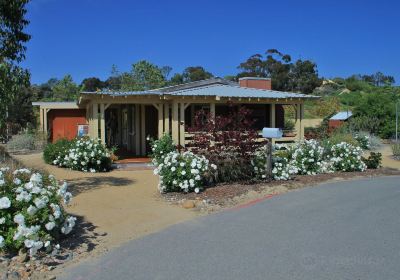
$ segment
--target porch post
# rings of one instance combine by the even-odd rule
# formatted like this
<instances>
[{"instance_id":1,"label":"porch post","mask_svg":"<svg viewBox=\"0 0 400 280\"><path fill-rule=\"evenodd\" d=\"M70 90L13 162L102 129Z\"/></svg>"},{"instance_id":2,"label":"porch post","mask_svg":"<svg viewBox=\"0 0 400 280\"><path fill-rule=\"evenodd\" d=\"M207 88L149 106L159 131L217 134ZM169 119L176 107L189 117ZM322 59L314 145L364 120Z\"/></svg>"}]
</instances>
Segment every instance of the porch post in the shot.
<instances>
[{"instance_id":1,"label":"porch post","mask_svg":"<svg viewBox=\"0 0 400 280\"><path fill-rule=\"evenodd\" d=\"M39 106L39 110L40 126L40 131L44 132L44 128L43 117L43 112L44 110L40 107Z\"/></svg>"},{"instance_id":2,"label":"porch post","mask_svg":"<svg viewBox=\"0 0 400 280\"><path fill-rule=\"evenodd\" d=\"M92 106L92 113L91 124L89 130L90 130L90 134L91 138L96 139L99 137L98 134L98 121L99 123L98 114L98 105L97 103L93 103Z\"/></svg>"},{"instance_id":3,"label":"porch post","mask_svg":"<svg viewBox=\"0 0 400 280\"><path fill-rule=\"evenodd\" d=\"M105 138L105 105L106 104L102 103L100 105L100 137L102 144L104 144L106 143Z\"/></svg>"},{"instance_id":4,"label":"porch post","mask_svg":"<svg viewBox=\"0 0 400 280\"><path fill-rule=\"evenodd\" d=\"M145 120L145 106L143 103L141 106L141 152L143 156L146 155L146 137Z\"/></svg>"},{"instance_id":5,"label":"porch post","mask_svg":"<svg viewBox=\"0 0 400 280\"><path fill-rule=\"evenodd\" d=\"M179 130L179 143L183 148L185 145L185 105L184 103L180 103L180 113Z\"/></svg>"},{"instance_id":6,"label":"porch post","mask_svg":"<svg viewBox=\"0 0 400 280\"><path fill-rule=\"evenodd\" d=\"M165 103L167 104L164 104L164 112L163 110L164 116L164 133L167 134L168 134L170 130L169 117L169 107L170 109L169 103Z\"/></svg>"},{"instance_id":7,"label":"porch post","mask_svg":"<svg viewBox=\"0 0 400 280\"><path fill-rule=\"evenodd\" d=\"M271 128L275 128L276 126L276 110L275 110L276 108L275 103L271 103L273 104L270 104L270 123L271 121L270 126Z\"/></svg>"},{"instance_id":8,"label":"porch post","mask_svg":"<svg viewBox=\"0 0 400 280\"><path fill-rule=\"evenodd\" d=\"M300 139L303 140L304 138L304 127L302 123L302 119L304 118L304 104L299 104L300 108Z\"/></svg>"},{"instance_id":9,"label":"porch post","mask_svg":"<svg viewBox=\"0 0 400 280\"><path fill-rule=\"evenodd\" d=\"M172 131L172 140L173 140L175 144L179 144L179 129L178 110L178 102L174 101L172 105L172 125L171 129Z\"/></svg>"},{"instance_id":10,"label":"porch post","mask_svg":"<svg viewBox=\"0 0 400 280\"><path fill-rule=\"evenodd\" d=\"M140 105L136 104L135 105L135 129L134 133L135 141L135 155L138 156L140 155Z\"/></svg>"},{"instance_id":11,"label":"porch post","mask_svg":"<svg viewBox=\"0 0 400 280\"><path fill-rule=\"evenodd\" d=\"M215 112L215 103L210 103L210 113L213 119L215 119L215 115L216 117Z\"/></svg>"},{"instance_id":12,"label":"porch post","mask_svg":"<svg viewBox=\"0 0 400 280\"><path fill-rule=\"evenodd\" d=\"M296 121L295 126L297 134L298 141L303 139L304 131L302 131L302 126L301 122L302 116L302 108L301 104L296 104Z\"/></svg>"},{"instance_id":13,"label":"porch post","mask_svg":"<svg viewBox=\"0 0 400 280\"><path fill-rule=\"evenodd\" d=\"M164 133L164 116L163 107L164 107L162 103L158 104L157 103L158 117L158 136L159 140L163 135Z\"/></svg>"},{"instance_id":14,"label":"porch post","mask_svg":"<svg viewBox=\"0 0 400 280\"><path fill-rule=\"evenodd\" d=\"M48 121L47 114L49 110L50 109L44 109L43 112L44 116L43 121L44 133L47 137L48 131Z\"/></svg>"}]
</instances>

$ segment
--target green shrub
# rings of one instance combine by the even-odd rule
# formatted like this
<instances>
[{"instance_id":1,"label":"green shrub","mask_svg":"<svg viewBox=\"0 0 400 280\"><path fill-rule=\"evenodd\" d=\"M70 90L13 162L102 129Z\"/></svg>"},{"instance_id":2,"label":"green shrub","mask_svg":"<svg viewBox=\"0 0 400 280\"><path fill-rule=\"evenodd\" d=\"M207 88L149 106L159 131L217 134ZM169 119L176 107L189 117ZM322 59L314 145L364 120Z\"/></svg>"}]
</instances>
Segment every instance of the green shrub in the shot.
<instances>
[{"instance_id":1,"label":"green shrub","mask_svg":"<svg viewBox=\"0 0 400 280\"><path fill-rule=\"evenodd\" d=\"M176 146L173 142L172 137L168 134L164 134L160 139L154 140L150 140L151 150L152 150L150 156L152 158L152 162L157 165L158 164L162 163L164 158L167 154L171 152L176 151Z\"/></svg>"},{"instance_id":2,"label":"green shrub","mask_svg":"<svg viewBox=\"0 0 400 280\"><path fill-rule=\"evenodd\" d=\"M33 173L28 169L24 168L13 171L8 168L0 168L0 250L7 253L14 253L21 249L28 252L32 257L39 251L51 252L53 247L59 239L61 234L69 234L74 226L76 218L69 215L64 211L62 201L67 205L72 196L71 193L67 192L67 183L59 185L54 177L38 173Z\"/></svg>"},{"instance_id":3,"label":"green shrub","mask_svg":"<svg viewBox=\"0 0 400 280\"><path fill-rule=\"evenodd\" d=\"M33 134L27 133L23 132L25 133L18 134L13 136L9 142L7 143L7 147L11 150L35 150L35 137Z\"/></svg>"},{"instance_id":4,"label":"green shrub","mask_svg":"<svg viewBox=\"0 0 400 280\"><path fill-rule=\"evenodd\" d=\"M400 158L400 143L394 143L391 145L393 157L394 155L396 158Z\"/></svg>"},{"instance_id":5,"label":"green shrub","mask_svg":"<svg viewBox=\"0 0 400 280\"><path fill-rule=\"evenodd\" d=\"M153 173L160 176L159 190L163 193L166 192L189 192L193 191L198 192L203 188L205 175L209 170L209 162L205 157L196 155L190 152L179 153L176 150L164 155L164 159L162 163L157 164L157 167ZM211 165L214 170L217 166Z\"/></svg>"},{"instance_id":6,"label":"green shrub","mask_svg":"<svg viewBox=\"0 0 400 280\"><path fill-rule=\"evenodd\" d=\"M89 171L93 173L96 172L108 171L111 169L112 161L111 159L113 151L108 150L102 143L100 139L93 139L86 137L81 138L77 138L71 141L70 145L60 150L60 152L56 158L51 164L76 170L87 172Z\"/></svg>"},{"instance_id":7,"label":"green shrub","mask_svg":"<svg viewBox=\"0 0 400 280\"><path fill-rule=\"evenodd\" d=\"M66 139L60 139L53 143L46 144L43 154L44 161L48 164L53 164L54 161L60 156L65 156L67 152L73 144L74 140L71 141Z\"/></svg>"},{"instance_id":8,"label":"green shrub","mask_svg":"<svg viewBox=\"0 0 400 280\"><path fill-rule=\"evenodd\" d=\"M335 131L331 136L323 141L324 142L325 142L323 146L327 146L326 142L329 142L328 147L330 144L330 146L342 143L343 142L350 144L354 146L359 146L359 144L357 140L355 139L351 133L344 132L344 133L339 131Z\"/></svg>"},{"instance_id":9,"label":"green shrub","mask_svg":"<svg viewBox=\"0 0 400 280\"><path fill-rule=\"evenodd\" d=\"M285 119L284 124L284 130L289 131L293 131L295 127L295 124L293 120L289 119Z\"/></svg>"},{"instance_id":10,"label":"green shrub","mask_svg":"<svg viewBox=\"0 0 400 280\"><path fill-rule=\"evenodd\" d=\"M383 154L379 153L371 152L368 158L362 158L363 162L365 163L368 169L376 169L380 167L381 167L382 155Z\"/></svg>"}]
</instances>

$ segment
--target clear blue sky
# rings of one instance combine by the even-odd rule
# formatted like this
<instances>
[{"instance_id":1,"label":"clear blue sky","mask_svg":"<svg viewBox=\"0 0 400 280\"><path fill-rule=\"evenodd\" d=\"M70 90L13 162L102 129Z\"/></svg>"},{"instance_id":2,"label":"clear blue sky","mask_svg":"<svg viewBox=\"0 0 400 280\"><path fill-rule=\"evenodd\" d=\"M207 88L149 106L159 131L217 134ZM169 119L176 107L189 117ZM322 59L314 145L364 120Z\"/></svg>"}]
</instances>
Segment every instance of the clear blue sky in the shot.
<instances>
[{"instance_id":1,"label":"clear blue sky","mask_svg":"<svg viewBox=\"0 0 400 280\"><path fill-rule=\"evenodd\" d=\"M220 76L236 73L238 64L253 54L261 53L270 48L275 48L296 58L311 59L317 63L319 72L324 77L346 76L356 73L369 73L380 71L394 76L398 85L400 81L400 3L396 1L354 1L348 0L312 1L284 0L276 1L248 0L244 1L228 0L165 1L145 0L141 1L115 0L32 0L28 7L28 17L31 22L27 30L32 36L24 65L31 70L33 83L45 82L52 77L60 78L66 74L71 74L77 83L86 77L96 76L104 79L108 77L113 63L122 71L128 71L133 62L144 59L161 66L170 65L174 72L180 72L187 66L201 65L214 74Z\"/></svg>"}]
</instances>

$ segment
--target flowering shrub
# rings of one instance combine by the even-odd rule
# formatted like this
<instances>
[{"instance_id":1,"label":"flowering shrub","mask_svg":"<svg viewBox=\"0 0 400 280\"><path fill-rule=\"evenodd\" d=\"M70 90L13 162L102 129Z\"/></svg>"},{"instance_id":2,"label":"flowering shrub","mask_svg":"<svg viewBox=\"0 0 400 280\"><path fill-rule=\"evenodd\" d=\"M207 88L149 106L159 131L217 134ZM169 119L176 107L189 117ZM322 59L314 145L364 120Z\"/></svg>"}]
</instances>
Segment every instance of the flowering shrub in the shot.
<instances>
[{"instance_id":1,"label":"flowering shrub","mask_svg":"<svg viewBox=\"0 0 400 280\"><path fill-rule=\"evenodd\" d=\"M151 140L150 144L152 148L151 149L152 151L150 156L151 156L153 164L157 165L163 162L165 155L171 152L176 151L176 147L170 135L168 134L164 134L160 139L156 140Z\"/></svg>"},{"instance_id":2,"label":"flowering shrub","mask_svg":"<svg viewBox=\"0 0 400 280\"><path fill-rule=\"evenodd\" d=\"M60 150L56 158L52 163L53 165L57 165L61 167L66 167L74 170L78 170L86 172L91 171L89 172L108 171L111 169L112 160L111 159L111 152L103 145L99 139L94 140L90 138L80 138L78 139L74 139L71 144L66 150Z\"/></svg>"},{"instance_id":3,"label":"flowering shrub","mask_svg":"<svg viewBox=\"0 0 400 280\"><path fill-rule=\"evenodd\" d=\"M327 156L332 163L336 171L343 171L347 172L352 171L365 171L367 167L362 160L362 156L363 150L359 147L354 146L345 142L341 142L343 143L336 144L332 146Z\"/></svg>"},{"instance_id":4,"label":"flowering shrub","mask_svg":"<svg viewBox=\"0 0 400 280\"><path fill-rule=\"evenodd\" d=\"M362 135L356 134L354 137L356 141L357 141L359 145L362 149L369 150L370 148L370 143L369 136L367 135Z\"/></svg>"},{"instance_id":5,"label":"flowering shrub","mask_svg":"<svg viewBox=\"0 0 400 280\"><path fill-rule=\"evenodd\" d=\"M291 165L295 166L297 169L297 174L306 175L315 175L321 173L326 173L331 171L326 167L331 166L325 162L323 157L324 155L324 148L320 145L318 141L312 139L299 142L294 145L288 147L288 159Z\"/></svg>"},{"instance_id":6,"label":"flowering shrub","mask_svg":"<svg viewBox=\"0 0 400 280\"><path fill-rule=\"evenodd\" d=\"M28 169L19 169L11 172L9 168L0 168L0 250L7 251L16 251L20 249L27 250L31 256L35 255L39 250L51 251L55 242L60 234L69 234L74 226L76 218L66 214L60 201L68 204L72 196L67 190L67 183L60 185L52 175L48 176L37 173L33 173Z\"/></svg>"},{"instance_id":7,"label":"flowering shrub","mask_svg":"<svg viewBox=\"0 0 400 280\"><path fill-rule=\"evenodd\" d=\"M381 167L382 158L382 154L378 152L371 152L368 158L362 158L363 161L366 165L368 169L376 169L380 167Z\"/></svg>"},{"instance_id":8,"label":"flowering shrub","mask_svg":"<svg viewBox=\"0 0 400 280\"><path fill-rule=\"evenodd\" d=\"M182 191L187 192L194 191L198 192L202 189L204 176L209 171L209 162L205 157L196 155L191 152L178 153L176 150L165 155L163 162L157 165L157 168L153 171L160 176L159 188L160 192L178 192ZM211 166L214 170L217 167L213 165Z\"/></svg>"}]
</instances>

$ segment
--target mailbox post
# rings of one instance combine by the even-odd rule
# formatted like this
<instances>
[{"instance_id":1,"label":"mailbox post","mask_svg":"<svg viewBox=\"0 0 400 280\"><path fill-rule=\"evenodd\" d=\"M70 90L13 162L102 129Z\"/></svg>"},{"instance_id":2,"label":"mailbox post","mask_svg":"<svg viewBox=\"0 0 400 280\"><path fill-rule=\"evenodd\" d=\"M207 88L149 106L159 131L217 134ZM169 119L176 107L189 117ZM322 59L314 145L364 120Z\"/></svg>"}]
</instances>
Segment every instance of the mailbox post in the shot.
<instances>
[{"instance_id":1,"label":"mailbox post","mask_svg":"<svg viewBox=\"0 0 400 280\"><path fill-rule=\"evenodd\" d=\"M266 162L265 164L266 176L269 179L273 178L272 177L272 139L277 139L282 138L283 133L281 129L279 128L263 128L262 133L263 137L268 139L267 145L266 148Z\"/></svg>"}]
</instances>

